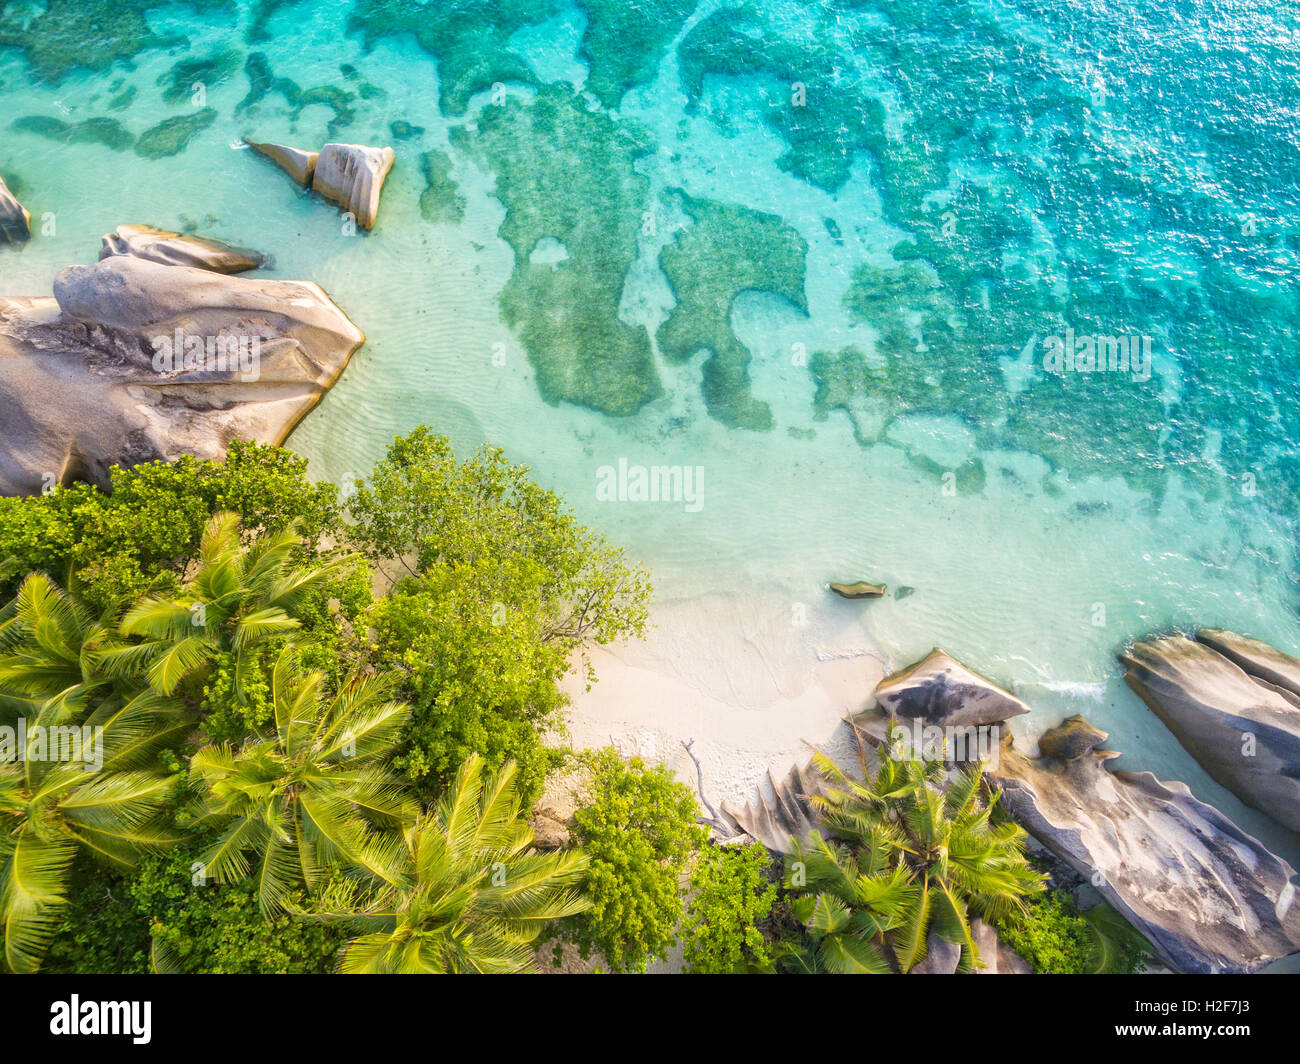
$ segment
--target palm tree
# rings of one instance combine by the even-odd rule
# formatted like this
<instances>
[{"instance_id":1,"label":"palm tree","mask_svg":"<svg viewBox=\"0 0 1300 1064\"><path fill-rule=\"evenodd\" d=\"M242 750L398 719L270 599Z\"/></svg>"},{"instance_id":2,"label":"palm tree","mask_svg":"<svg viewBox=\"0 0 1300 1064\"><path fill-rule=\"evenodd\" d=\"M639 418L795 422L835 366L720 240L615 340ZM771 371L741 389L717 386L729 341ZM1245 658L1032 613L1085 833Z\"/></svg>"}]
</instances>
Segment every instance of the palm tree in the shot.
<instances>
[{"instance_id":1,"label":"palm tree","mask_svg":"<svg viewBox=\"0 0 1300 1064\"><path fill-rule=\"evenodd\" d=\"M157 750L186 727L184 716L176 702L146 690L126 699L111 695L83 720L78 743L61 743L57 753L50 744L52 727L67 727L67 702L57 696L42 703L33 716L26 717L26 744L0 762L0 917L3 921L4 966L15 972L32 972L39 966L66 901L70 868L79 848L120 867L132 867L140 854L172 844L178 836L157 822L175 781L147 768Z\"/></svg>"},{"instance_id":2,"label":"palm tree","mask_svg":"<svg viewBox=\"0 0 1300 1064\"><path fill-rule=\"evenodd\" d=\"M202 858L207 873L222 883L255 877L259 904L264 913L283 907L284 895L300 884L316 886L330 869L344 864L389 884L398 883L400 838L388 830L403 827L415 819L417 806L387 763L394 753L410 707L389 699L390 681L352 676L331 699L322 694L323 677L319 672L299 673L296 651L290 646L280 653L272 674L271 695L275 724L274 738L248 740L241 748L208 745L191 758L191 777L204 793L202 824L216 825L221 833Z\"/></svg>"},{"instance_id":3,"label":"palm tree","mask_svg":"<svg viewBox=\"0 0 1300 1064\"><path fill-rule=\"evenodd\" d=\"M830 782L826 795L809 799L829 832L848 845L845 851L815 837L806 857L809 887L817 892L814 907L801 899L796 910L815 937L824 927L851 928L840 908L855 909L854 900L879 907L883 894L890 926L878 929L877 940L905 973L925 959L930 932L961 947L961 970L971 970L980 963L969 921L973 914L995 922L1023 909L1023 898L1042 889L1043 877L1024 860L1024 830L1011 821L993 820L1000 792L985 793L982 764L956 772L946 783L944 763L882 757L873 773L869 768L865 746L858 736L862 782L852 779L821 753L815 756L815 765ZM879 878L890 870L911 888L900 908Z\"/></svg>"},{"instance_id":4,"label":"palm tree","mask_svg":"<svg viewBox=\"0 0 1300 1064\"><path fill-rule=\"evenodd\" d=\"M358 909L321 915L346 922L364 932L345 947L340 960L341 973L515 973L530 970L533 959L531 945L549 922L588 910L592 904L578 890L587 868L587 856L575 851L542 854L532 851L533 833L522 815L516 764L510 761L496 774L486 774L483 758L473 755L461 765L453 783L434 808L404 832L402 880L369 896Z\"/></svg>"},{"instance_id":5,"label":"palm tree","mask_svg":"<svg viewBox=\"0 0 1300 1064\"><path fill-rule=\"evenodd\" d=\"M259 537L246 547L241 541L239 515L225 512L213 515L203 533L198 558L199 568L177 597L146 596L126 613L118 630L123 637L141 637L145 642L117 650L112 656L147 668L148 681L161 693L171 694L185 677L208 666L221 654L233 655L237 692L243 689L240 680L255 670L268 640L296 632L301 626L294 614L309 592L316 590L354 562L352 556L338 555L307 565L293 565L302 540L291 528Z\"/></svg>"},{"instance_id":6,"label":"palm tree","mask_svg":"<svg viewBox=\"0 0 1300 1064\"><path fill-rule=\"evenodd\" d=\"M893 953L887 935L903 923L917 893L905 869L888 861L889 846L864 847L856 852L828 841L814 831L805 842L796 840L795 851L788 864L787 884L809 891L793 900L790 909L807 930L812 948L783 948L779 951L787 970L844 974L888 974Z\"/></svg>"},{"instance_id":7,"label":"palm tree","mask_svg":"<svg viewBox=\"0 0 1300 1064\"><path fill-rule=\"evenodd\" d=\"M69 720L83 715L96 695L102 696L112 679L97 655L108 637L107 627L96 621L74 595L62 590L44 574L34 573L25 578L13 599L0 610L0 700L9 711L33 712L49 699L58 699L57 707Z\"/></svg>"}]
</instances>

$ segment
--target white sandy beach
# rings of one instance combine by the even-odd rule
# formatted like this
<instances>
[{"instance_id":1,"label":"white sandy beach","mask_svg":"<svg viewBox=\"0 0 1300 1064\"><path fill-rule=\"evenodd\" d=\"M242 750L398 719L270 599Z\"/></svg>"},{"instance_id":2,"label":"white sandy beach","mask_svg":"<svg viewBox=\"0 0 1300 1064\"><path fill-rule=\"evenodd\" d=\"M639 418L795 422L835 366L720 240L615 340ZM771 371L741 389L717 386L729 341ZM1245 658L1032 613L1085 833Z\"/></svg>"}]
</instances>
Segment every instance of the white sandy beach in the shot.
<instances>
[{"instance_id":1,"label":"white sandy beach","mask_svg":"<svg viewBox=\"0 0 1300 1064\"><path fill-rule=\"evenodd\" d=\"M703 773L704 795L716 807L723 799L744 804L770 770L777 777L810 757L810 744L835 756L846 752L843 719L874 704L873 689L886 670L882 656L871 647L851 612L835 613L836 620L796 624L791 612L764 595L714 593L690 599L658 602L652 609L652 629L647 638L630 645L596 649L592 656L599 680L588 692L575 674L569 678L571 743L578 749L614 744L622 753L669 765L680 779L694 785L697 771L683 744L692 740Z\"/></svg>"}]
</instances>

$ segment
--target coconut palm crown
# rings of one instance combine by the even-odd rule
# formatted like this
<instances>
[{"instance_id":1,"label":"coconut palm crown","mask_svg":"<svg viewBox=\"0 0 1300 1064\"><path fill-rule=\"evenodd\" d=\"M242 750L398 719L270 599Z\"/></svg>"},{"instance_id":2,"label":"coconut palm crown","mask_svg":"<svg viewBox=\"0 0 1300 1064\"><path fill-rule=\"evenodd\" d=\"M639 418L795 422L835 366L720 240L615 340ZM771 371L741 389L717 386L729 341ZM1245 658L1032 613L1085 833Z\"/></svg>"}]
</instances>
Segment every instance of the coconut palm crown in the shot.
<instances>
[{"instance_id":1,"label":"coconut palm crown","mask_svg":"<svg viewBox=\"0 0 1300 1064\"><path fill-rule=\"evenodd\" d=\"M524 819L515 763L509 761L497 773L487 773L483 759L474 754L461 765L453 783L435 807L405 831L401 883L380 890L350 911L325 914L329 918L345 920L362 933L344 948L339 967L345 973L517 973L533 967L532 943L550 922L588 910L591 903L579 890L589 862L579 851L539 853L532 850L533 832Z\"/></svg>"},{"instance_id":2,"label":"coconut palm crown","mask_svg":"<svg viewBox=\"0 0 1300 1064\"><path fill-rule=\"evenodd\" d=\"M273 671L271 687L275 736L249 739L239 749L226 745L201 748L191 759L191 779L204 797L200 825L215 827L220 832L201 859L207 873L221 883L255 877L259 905L265 913L281 908L284 896L299 885L314 887L333 869L341 868L394 885L400 879L400 828L414 820L418 808L399 777L386 766L396 750L410 707L390 699L390 681L353 675L333 697L325 694L320 672L299 672L296 651L291 646L280 653Z\"/></svg>"},{"instance_id":3,"label":"coconut palm crown","mask_svg":"<svg viewBox=\"0 0 1300 1064\"><path fill-rule=\"evenodd\" d=\"M171 694L185 677L204 668L223 652L234 655L236 677L255 671L258 656L268 640L294 634L302 626L293 613L308 593L322 586L353 562L352 556L338 555L301 566L293 564L303 541L293 529L285 529L265 535L246 545L241 540L239 515L225 512L214 515L202 533L197 570L177 596L146 596L126 612L119 627L123 637L139 637L142 641L117 653L146 668L149 681L160 693Z\"/></svg>"},{"instance_id":4,"label":"coconut palm crown","mask_svg":"<svg viewBox=\"0 0 1300 1064\"><path fill-rule=\"evenodd\" d=\"M931 934L961 946L960 970L972 970L981 963L970 926L973 915L996 921L1023 908L1024 898L1043 889L1043 877L1025 861L1025 832L1016 823L994 816L1001 792L985 787L981 763L950 772L942 762L880 757L874 769L859 735L861 780L852 778L819 752L813 762L829 783L826 794L809 798L833 842L815 832L794 854L806 879L805 896L794 901L794 910L818 945L820 961L831 971L881 971L880 960L907 972L925 959Z\"/></svg>"}]
</instances>

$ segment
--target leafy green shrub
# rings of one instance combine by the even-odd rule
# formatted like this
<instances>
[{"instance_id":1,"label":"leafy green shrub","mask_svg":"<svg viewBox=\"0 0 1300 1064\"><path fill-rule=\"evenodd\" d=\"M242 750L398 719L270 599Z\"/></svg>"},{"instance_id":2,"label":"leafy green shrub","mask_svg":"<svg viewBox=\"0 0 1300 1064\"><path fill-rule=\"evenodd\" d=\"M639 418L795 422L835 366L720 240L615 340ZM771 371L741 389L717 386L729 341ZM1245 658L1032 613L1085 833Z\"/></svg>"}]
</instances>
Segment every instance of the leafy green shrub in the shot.
<instances>
[{"instance_id":1,"label":"leafy green shrub","mask_svg":"<svg viewBox=\"0 0 1300 1064\"><path fill-rule=\"evenodd\" d=\"M146 861L128 889L136 911L150 920L153 960L158 971L221 974L294 974L331 972L345 937L342 930L318 921L310 921L280 913L267 916L259 911L256 888L250 881L227 885L200 881L194 851L178 850L167 856ZM307 899L300 891L285 897L286 904L302 906Z\"/></svg>"},{"instance_id":2,"label":"leafy green shrub","mask_svg":"<svg viewBox=\"0 0 1300 1064\"><path fill-rule=\"evenodd\" d=\"M1092 948L1088 924L1078 912L1072 898L1064 891L1052 891L1028 903L1024 915L999 922L997 930L1004 942L1030 964L1037 974L1080 974L1088 971Z\"/></svg>"},{"instance_id":3,"label":"leafy green shrub","mask_svg":"<svg viewBox=\"0 0 1300 1064\"><path fill-rule=\"evenodd\" d=\"M71 974L143 974L150 971L150 918L136 907L130 892L131 876L82 854L73 866L67 905L60 914L57 928L41 967L44 972Z\"/></svg>"},{"instance_id":4,"label":"leafy green shrub","mask_svg":"<svg viewBox=\"0 0 1300 1064\"><path fill-rule=\"evenodd\" d=\"M997 923L997 931L1004 942L1024 959L1040 974L1128 974L1138 970L1150 949L1144 940L1111 906L1102 903L1080 914L1071 894L1058 890L1046 893L1029 901L1023 914L1015 914Z\"/></svg>"},{"instance_id":5,"label":"leafy green shrub","mask_svg":"<svg viewBox=\"0 0 1300 1064\"><path fill-rule=\"evenodd\" d=\"M758 844L730 847L710 846L700 852L691 880L692 896L687 910L683 939L686 970L691 973L712 974L773 971L773 959L759 925L769 917L778 889L766 876L770 859L764 847Z\"/></svg>"},{"instance_id":6,"label":"leafy green shrub","mask_svg":"<svg viewBox=\"0 0 1300 1064\"><path fill-rule=\"evenodd\" d=\"M8 597L26 573L43 570L62 582L72 570L78 574L80 595L97 611L152 590L165 592L177 588L184 566L196 552L204 526L213 514L226 510L241 514L246 535L284 528L297 521L302 535L310 544L341 530L334 485L308 482L305 459L285 449L235 441L222 464L186 456L169 463L153 462L111 471L111 493L81 482L39 496L0 498L0 560L16 559L10 582L0 588L0 597Z\"/></svg>"},{"instance_id":7,"label":"leafy green shrub","mask_svg":"<svg viewBox=\"0 0 1300 1064\"><path fill-rule=\"evenodd\" d=\"M695 796L663 766L648 766L638 757L625 764L614 749L606 748L585 755L591 772L590 801L574 813L574 836L590 859L585 889L593 904L591 911L569 923L565 934L578 944L585 958L595 948L616 971L643 971L650 961L665 959L684 911L678 882L692 851L705 843L707 832L696 824L698 812Z\"/></svg>"},{"instance_id":8,"label":"leafy green shrub","mask_svg":"<svg viewBox=\"0 0 1300 1064\"><path fill-rule=\"evenodd\" d=\"M155 956L163 970L193 973L330 973L346 936L343 929L280 914L268 919L259 913L255 891L249 883L221 886L210 881L203 885L195 884L194 850L180 847L166 855L145 857L135 873L127 876L88 861L80 862L74 877L75 887L43 966L43 971L78 974L140 974L152 971Z\"/></svg>"},{"instance_id":9,"label":"leafy green shrub","mask_svg":"<svg viewBox=\"0 0 1300 1064\"><path fill-rule=\"evenodd\" d=\"M405 678L403 695L414 709L396 765L413 781L426 801L441 791L454 776L458 765L473 753L480 753L494 769L513 759L518 765L520 789L529 805L540 795L546 776L564 754L542 743L541 732L562 725L562 711L568 702L558 685L568 667L567 647L542 643L535 614L484 598L484 585L475 577L477 567L464 566L439 570L403 582L378 604L371 618L379 664L400 672Z\"/></svg>"}]
</instances>

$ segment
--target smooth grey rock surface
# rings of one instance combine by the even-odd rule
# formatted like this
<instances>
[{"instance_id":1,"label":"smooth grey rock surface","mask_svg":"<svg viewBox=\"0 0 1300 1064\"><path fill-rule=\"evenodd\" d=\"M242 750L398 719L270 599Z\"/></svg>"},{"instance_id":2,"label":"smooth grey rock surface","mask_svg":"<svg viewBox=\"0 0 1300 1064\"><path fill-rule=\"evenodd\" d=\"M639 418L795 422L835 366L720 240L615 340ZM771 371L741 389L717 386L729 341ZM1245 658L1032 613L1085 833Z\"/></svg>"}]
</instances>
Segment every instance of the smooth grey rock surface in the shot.
<instances>
[{"instance_id":1,"label":"smooth grey rock surface","mask_svg":"<svg viewBox=\"0 0 1300 1064\"><path fill-rule=\"evenodd\" d=\"M1264 676L1252 676L1226 655L1205 642L1176 634L1139 642L1121 654L1128 683L1212 778L1253 808L1262 811L1293 831L1300 831L1300 707L1271 680L1289 681L1289 658L1266 646L1221 632L1212 636L1219 645L1230 646L1237 659L1260 669Z\"/></svg>"},{"instance_id":2,"label":"smooth grey rock surface","mask_svg":"<svg viewBox=\"0 0 1300 1064\"><path fill-rule=\"evenodd\" d=\"M941 650L935 649L921 661L904 670L884 678L875 689L877 703L882 711L902 719L921 719L924 723L940 726L988 725L1030 712L1030 707L1018 698L964 666Z\"/></svg>"},{"instance_id":3,"label":"smooth grey rock surface","mask_svg":"<svg viewBox=\"0 0 1300 1064\"><path fill-rule=\"evenodd\" d=\"M53 298L0 298L0 494L30 494L56 483L82 478L106 487L110 467L189 455L219 459L233 439L280 443L337 378L365 337L317 285L306 282L237 277L185 266L169 266L130 255L113 255L91 266L71 266L57 274ZM165 357L179 340L182 350L178 364Z\"/></svg>"},{"instance_id":4,"label":"smooth grey rock surface","mask_svg":"<svg viewBox=\"0 0 1300 1064\"><path fill-rule=\"evenodd\" d=\"M269 142L256 142L245 139L246 143L257 153L269 159L292 177L295 182L305 187L311 186L320 153Z\"/></svg>"},{"instance_id":5,"label":"smooth grey rock surface","mask_svg":"<svg viewBox=\"0 0 1300 1064\"><path fill-rule=\"evenodd\" d=\"M7 187L2 179L0 179L0 243L22 243L30 238L30 214L17 200Z\"/></svg>"},{"instance_id":6,"label":"smooth grey rock surface","mask_svg":"<svg viewBox=\"0 0 1300 1064\"><path fill-rule=\"evenodd\" d=\"M395 160L392 148L380 148L361 145L330 143L322 147L312 180L312 189L352 214L360 227L370 229L376 223L383 184Z\"/></svg>"},{"instance_id":7,"label":"smooth grey rock surface","mask_svg":"<svg viewBox=\"0 0 1300 1064\"><path fill-rule=\"evenodd\" d=\"M1192 973L1250 972L1300 949L1300 910L1296 906L1294 869L1212 807L1196 799L1182 782L1162 782L1149 772L1110 771L1105 764L1120 754L1092 748L1077 758L1026 758L1007 744L987 778L1003 790L1002 804L1025 829L1092 883L1093 887L1148 939L1164 961L1177 971Z\"/></svg>"},{"instance_id":8,"label":"smooth grey rock surface","mask_svg":"<svg viewBox=\"0 0 1300 1064\"><path fill-rule=\"evenodd\" d=\"M123 255L136 257L165 265L194 267L224 274L237 274L258 268L265 263L266 257L255 251L217 241L160 230L140 225L123 225L102 237L100 259Z\"/></svg>"}]
</instances>

